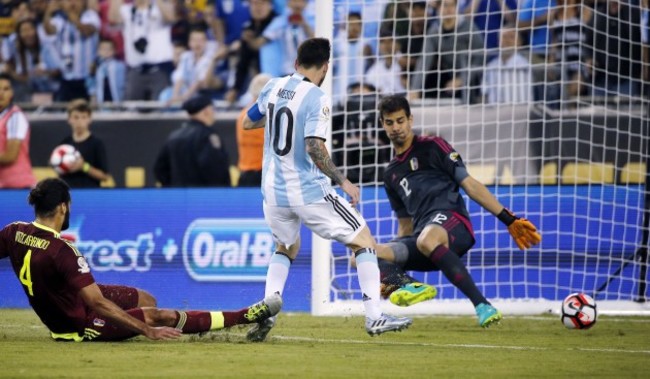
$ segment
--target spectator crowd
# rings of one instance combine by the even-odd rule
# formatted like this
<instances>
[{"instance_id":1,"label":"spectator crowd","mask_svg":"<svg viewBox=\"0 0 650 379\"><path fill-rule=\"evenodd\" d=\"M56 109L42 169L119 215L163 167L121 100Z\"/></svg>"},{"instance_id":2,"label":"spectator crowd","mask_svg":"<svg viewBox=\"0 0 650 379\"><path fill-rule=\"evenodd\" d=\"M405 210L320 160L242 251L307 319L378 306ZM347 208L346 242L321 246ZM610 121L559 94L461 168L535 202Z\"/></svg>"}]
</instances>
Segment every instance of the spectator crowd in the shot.
<instances>
[{"instance_id":1,"label":"spectator crowd","mask_svg":"<svg viewBox=\"0 0 650 379\"><path fill-rule=\"evenodd\" d=\"M544 100L549 107L570 106L578 96L620 96L647 97L650 80L650 53L649 46L650 0L388 0L366 1L334 0L333 73L333 103L335 111L363 107L365 96L404 94L410 99L447 99L465 104L522 104ZM178 108L196 96L243 107L251 102L257 94L248 90L255 75L278 76L292 73L298 44L315 35L316 0L0 0L0 73L11 79L14 103L68 102L81 98L93 106L126 101L154 101ZM355 122L360 129L370 123L371 135L336 136L338 125L334 125L334 142L360 140L360 146L387 146L385 136L377 135L373 116L362 113L342 123ZM256 166L240 162L241 168L258 182ZM375 158L358 156L353 159L361 163ZM350 107L350 99L358 101Z\"/></svg>"},{"instance_id":2,"label":"spectator crowd","mask_svg":"<svg viewBox=\"0 0 650 379\"><path fill-rule=\"evenodd\" d=\"M519 103L535 100L557 101L581 95L641 95L643 80L648 80L648 0L381 0L370 2L335 0L334 72L335 103L343 103L351 85L371 85L380 94L406 93L410 98L453 98L464 102ZM251 78L260 73L276 76L292 73L297 45L315 34L315 0L0 0L1 69L12 77L16 102L62 101L83 98L98 104L128 100L150 100L179 105L198 93L240 104L247 104L246 91Z\"/></svg>"},{"instance_id":3,"label":"spectator crowd","mask_svg":"<svg viewBox=\"0 0 650 379\"><path fill-rule=\"evenodd\" d=\"M379 94L403 93L412 99L450 99L466 103L525 103L544 100L550 107L558 107L579 96L643 96L643 83L650 79L650 54L648 48L649 12L647 0L439 0L420 1L384 0L368 5L350 6L344 1L338 1L338 27L334 50L335 88L334 95L339 104L345 103L349 89L362 83L372 85ZM363 13L384 15L377 19L362 17Z\"/></svg>"}]
</instances>

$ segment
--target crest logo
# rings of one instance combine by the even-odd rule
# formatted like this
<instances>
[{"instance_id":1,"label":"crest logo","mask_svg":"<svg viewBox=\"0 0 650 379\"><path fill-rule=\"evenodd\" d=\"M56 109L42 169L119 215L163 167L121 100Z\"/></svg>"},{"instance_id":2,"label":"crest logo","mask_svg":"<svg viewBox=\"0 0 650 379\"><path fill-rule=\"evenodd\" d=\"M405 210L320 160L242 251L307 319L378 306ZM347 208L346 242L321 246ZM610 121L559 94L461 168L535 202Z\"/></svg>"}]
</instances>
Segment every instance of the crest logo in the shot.
<instances>
[{"instance_id":1,"label":"crest logo","mask_svg":"<svg viewBox=\"0 0 650 379\"><path fill-rule=\"evenodd\" d=\"M419 166L418 159L415 157L410 160L410 167L412 171L416 171L417 170Z\"/></svg>"},{"instance_id":2,"label":"crest logo","mask_svg":"<svg viewBox=\"0 0 650 379\"><path fill-rule=\"evenodd\" d=\"M330 111L329 107L325 106L321 108L321 118L320 116L321 121L325 121L329 120L330 116Z\"/></svg>"},{"instance_id":3,"label":"crest logo","mask_svg":"<svg viewBox=\"0 0 650 379\"><path fill-rule=\"evenodd\" d=\"M216 149L220 149L221 147L221 142L220 137L216 134L211 134L209 138L209 140L212 146Z\"/></svg>"},{"instance_id":4,"label":"crest logo","mask_svg":"<svg viewBox=\"0 0 650 379\"><path fill-rule=\"evenodd\" d=\"M450 160L454 162L457 162L460 157L459 153L457 152L451 152L449 156Z\"/></svg>"},{"instance_id":5,"label":"crest logo","mask_svg":"<svg viewBox=\"0 0 650 379\"><path fill-rule=\"evenodd\" d=\"M79 267L78 271L83 274L88 273L90 272L90 268L86 260L83 256L79 256L77 260L77 263Z\"/></svg>"}]
</instances>

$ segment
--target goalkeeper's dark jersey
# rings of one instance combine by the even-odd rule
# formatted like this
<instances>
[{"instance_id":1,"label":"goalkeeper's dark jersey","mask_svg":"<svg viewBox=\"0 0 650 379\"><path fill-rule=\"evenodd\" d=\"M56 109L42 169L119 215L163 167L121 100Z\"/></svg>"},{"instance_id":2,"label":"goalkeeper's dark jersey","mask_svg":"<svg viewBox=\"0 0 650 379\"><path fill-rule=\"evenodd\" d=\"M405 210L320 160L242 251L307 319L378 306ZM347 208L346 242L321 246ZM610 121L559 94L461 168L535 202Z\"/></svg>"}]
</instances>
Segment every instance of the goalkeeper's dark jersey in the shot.
<instances>
[{"instance_id":1,"label":"goalkeeper's dark jersey","mask_svg":"<svg viewBox=\"0 0 650 379\"><path fill-rule=\"evenodd\" d=\"M414 225L414 234L419 234L436 211L446 210L455 211L469 220L469 216L463 199L459 192L459 184L469 175L459 154L443 139L439 137L431 137L415 136L411 147L406 151L392 159L384 173L384 183L391 207L399 218L412 217Z\"/></svg>"},{"instance_id":2,"label":"goalkeeper's dark jersey","mask_svg":"<svg viewBox=\"0 0 650 379\"><path fill-rule=\"evenodd\" d=\"M79 294L81 289L95 282L85 258L71 244L60 238L56 231L40 224L33 223L16 222L8 225L0 231L0 259L9 257L14 271L22 285L31 305L35 312L52 333L60 334L77 333L83 335L88 310Z\"/></svg>"}]
</instances>

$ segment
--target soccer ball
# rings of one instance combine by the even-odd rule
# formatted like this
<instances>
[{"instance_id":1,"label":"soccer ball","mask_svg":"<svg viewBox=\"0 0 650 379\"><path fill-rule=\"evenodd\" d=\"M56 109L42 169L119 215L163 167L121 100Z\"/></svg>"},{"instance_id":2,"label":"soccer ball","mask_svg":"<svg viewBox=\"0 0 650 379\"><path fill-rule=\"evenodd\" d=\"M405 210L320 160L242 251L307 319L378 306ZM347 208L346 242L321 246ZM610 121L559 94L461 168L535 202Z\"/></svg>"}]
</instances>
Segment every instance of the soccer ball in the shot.
<instances>
[{"instance_id":1,"label":"soccer ball","mask_svg":"<svg viewBox=\"0 0 650 379\"><path fill-rule=\"evenodd\" d=\"M589 329L597 322L597 313L596 304L593 298L583 293L574 293L567 296L562 303L561 316L562 323L569 329Z\"/></svg>"},{"instance_id":2,"label":"soccer ball","mask_svg":"<svg viewBox=\"0 0 650 379\"><path fill-rule=\"evenodd\" d=\"M71 145L64 144L56 147L51 154L49 162L52 168L59 174L64 174L69 172L72 165L81 158L80 153Z\"/></svg>"}]
</instances>

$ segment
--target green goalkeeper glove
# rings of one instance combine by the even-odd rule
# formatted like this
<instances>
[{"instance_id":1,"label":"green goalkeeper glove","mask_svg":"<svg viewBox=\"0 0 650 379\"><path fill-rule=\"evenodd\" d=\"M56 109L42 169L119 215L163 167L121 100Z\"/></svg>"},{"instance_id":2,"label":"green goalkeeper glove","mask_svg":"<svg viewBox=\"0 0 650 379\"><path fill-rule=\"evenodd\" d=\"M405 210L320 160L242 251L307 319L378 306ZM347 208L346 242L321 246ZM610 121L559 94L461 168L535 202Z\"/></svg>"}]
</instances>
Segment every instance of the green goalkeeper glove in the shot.
<instances>
[{"instance_id":1,"label":"green goalkeeper glove","mask_svg":"<svg viewBox=\"0 0 650 379\"><path fill-rule=\"evenodd\" d=\"M527 219L518 217L505 207L497 216L499 220L505 224L508 228L508 230L511 235L520 249L524 250L538 244L541 240L541 236L537 231L536 226Z\"/></svg>"}]
</instances>

